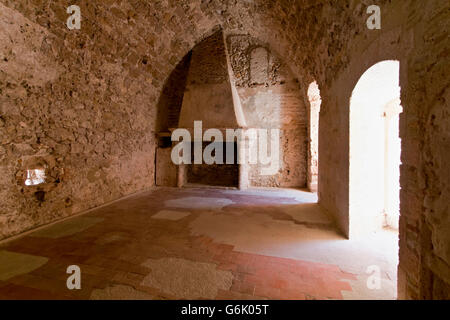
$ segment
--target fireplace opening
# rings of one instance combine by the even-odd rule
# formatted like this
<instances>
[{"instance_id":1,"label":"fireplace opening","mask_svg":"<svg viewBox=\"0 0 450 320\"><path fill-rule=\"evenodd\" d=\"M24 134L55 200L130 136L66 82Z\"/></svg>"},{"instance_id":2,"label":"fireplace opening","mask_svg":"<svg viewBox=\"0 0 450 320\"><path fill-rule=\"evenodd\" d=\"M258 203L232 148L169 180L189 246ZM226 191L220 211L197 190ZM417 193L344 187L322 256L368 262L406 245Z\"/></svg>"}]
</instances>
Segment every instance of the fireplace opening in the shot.
<instances>
[{"instance_id":1,"label":"fireplace opening","mask_svg":"<svg viewBox=\"0 0 450 320\"><path fill-rule=\"evenodd\" d=\"M190 185L200 185L230 187L238 187L239 179L239 166L237 162L237 142L214 142L217 144L222 144L223 149L222 158L219 153L217 156L213 151L211 155L217 159L220 157L222 163L206 164L203 160L201 164L194 164L194 144L199 142L191 142L191 154L192 160L190 165L187 165L187 183ZM234 159L233 164L226 164L226 156L227 152L231 152L233 149ZM202 154L207 146L211 143L209 142L202 142Z\"/></svg>"}]
</instances>

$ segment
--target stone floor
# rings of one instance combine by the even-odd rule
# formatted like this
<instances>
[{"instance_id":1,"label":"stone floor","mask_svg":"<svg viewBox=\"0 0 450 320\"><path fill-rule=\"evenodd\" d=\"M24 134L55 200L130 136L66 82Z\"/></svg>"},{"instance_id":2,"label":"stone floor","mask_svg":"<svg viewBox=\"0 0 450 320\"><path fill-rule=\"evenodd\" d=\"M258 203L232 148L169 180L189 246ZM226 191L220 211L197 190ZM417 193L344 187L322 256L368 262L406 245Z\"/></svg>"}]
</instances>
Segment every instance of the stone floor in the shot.
<instances>
[{"instance_id":1,"label":"stone floor","mask_svg":"<svg viewBox=\"0 0 450 320\"><path fill-rule=\"evenodd\" d=\"M54 224L0 245L0 299L395 299L397 255L397 233L386 230L355 240L347 240L338 233L329 219L316 203L315 195L301 190L285 189L254 189L247 191L219 188L160 188L126 198L65 221ZM69 276L66 272L69 265L78 265L81 270L81 290L67 290L66 281ZM380 285L378 289L369 289L367 283L374 267L379 269Z\"/></svg>"}]
</instances>

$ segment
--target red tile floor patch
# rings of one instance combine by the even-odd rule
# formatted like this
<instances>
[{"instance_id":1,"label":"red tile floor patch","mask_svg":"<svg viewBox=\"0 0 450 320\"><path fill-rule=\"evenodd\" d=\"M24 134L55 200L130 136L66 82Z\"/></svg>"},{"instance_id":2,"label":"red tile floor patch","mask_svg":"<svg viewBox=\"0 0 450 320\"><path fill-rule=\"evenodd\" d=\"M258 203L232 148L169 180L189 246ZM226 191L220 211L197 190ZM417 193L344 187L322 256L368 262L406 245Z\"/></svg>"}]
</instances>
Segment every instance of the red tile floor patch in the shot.
<instances>
[{"instance_id":1,"label":"red tile floor patch","mask_svg":"<svg viewBox=\"0 0 450 320\"><path fill-rule=\"evenodd\" d=\"M216 265L217 269L231 272L233 279L231 286L228 290L219 289L215 299L343 299L342 290L352 290L348 280L356 280L356 276L342 271L338 266L319 263L240 252L235 251L232 245L217 243L211 237L191 235L188 225L203 212L190 210L191 214L177 221L150 218L159 211L165 209L163 200L177 198L176 192L169 193L159 190L117 202L109 206L92 211L84 216L101 218L99 222L75 234L58 238L50 238L28 235L0 246L2 250L39 256L48 258L48 263L28 273L18 275L0 282L0 299L89 299L93 291L117 285L123 285L158 299L176 299L180 297L167 294L162 290L141 285L142 280L153 271L143 265L146 260L172 257L192 261L210 263ZM66 272L68 265L78 265L81 270L81 290L69 290L66 285L66 281L69 276ZM217 192L209 191L203 196L217 196ZM183 191L183 196L189 195L189 191ZM127 296L112 298L127 299Z\"/></svg>"}]
</instances>

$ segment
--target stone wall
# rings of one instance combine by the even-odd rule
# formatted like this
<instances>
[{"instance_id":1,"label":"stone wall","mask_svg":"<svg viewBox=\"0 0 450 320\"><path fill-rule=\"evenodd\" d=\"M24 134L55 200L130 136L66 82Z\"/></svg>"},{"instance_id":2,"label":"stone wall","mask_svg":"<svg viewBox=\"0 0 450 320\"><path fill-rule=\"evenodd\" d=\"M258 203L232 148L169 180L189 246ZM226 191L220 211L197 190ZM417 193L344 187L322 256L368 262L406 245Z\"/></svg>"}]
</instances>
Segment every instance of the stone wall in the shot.
<instances>
[{"instance_id":1,"label":"stone wall","mask_svg":"<svg viewBox=\"0 0 450 320\"><path fill-rule=\"evenodd\" d=\"M319 146L319 196L321 205L334 215L345 234L350 235L348 199L348 151L349 98L360 76L375 63L385 60L398 60L400 64L401 103L404 110L400 117L400 134L402 141L401 191L400 242L399 285L398 290L399 298L448 298L450 275L449 237L447 232L449 224L448 163L443 163L444 155L450 155L448 139L448 113L444 111L447 107L449 81L442 70L448 69L448 61L442 58L448 47L444 30L448 24L449 6L439 1L430 1L425 4L418 1L393 1L382 5L383 19L381 30L367 30L364 23L366 18L364 3L358 4L350 8L356 18L352 23L337 20L335 14L327 22L340 29L330 40L335 41L327 44L329 57L324 59L328 72L317 72L323 102L320 115Z\"/></svg>"},{"instance_id":2,"label":"stone wall","mask_svg":"<svg viewBox=\"0 0 450 320\"><path fill-rule=\"evenodd\" d=\"M181 109L190 65L191 55L190 51L177 65L166 81L157 105L157 113L156 132L169 132L169 129L178 128Z\"/></svg>"},{"instance_id":3,"label":"stone wall","mask_svg":"<svg viewBox=\"0 0 450 320\"><path fill-rule=\"evenodd\" d=\"M155 178L155 182L157 186L162 186L177 187L177 167L171 160L171 148L160 148L160 147L156 149L156 155Z\"/></svg>"},{"instance_id":4,"label":"stone wall","mask_svg":"<svg viewBox=\"0 0 450 320\"><path fill-rule=\"evenodd\" d=\"M364 71L377 62L388 59L400 60L403 113L400 120L402 143L399 290L399 298L448 298L450 278L450 246L449 231L450 175L448 161L450 151L448 101L449 97L448 52L449 5L447 1L435 0L375 1L382 8L382 30L368 30L366 9L374 1L278 1L266 0L244 1L197 0L163 1L78 1L82 11L82 29L70 31L65 27L67 1L0 0L0 200L0 238L4 238L133 192L150 187L154 184L154 136L156 105L164 83L179 61L198 43L220 25L226 34L247 34L270 46L271 51L287 63L298 81L301 94L305 96L309 84L316 80L321 90L322 100L319 140L319 196L321 205L334 216L344 233L349 234L348 197L348 103L353 87ZM25 170L46 167L47 184L28 188L24 186Z\"/></svg>"},{"instance_id":5,"label":"stone wall","mask_svg":"<svg viewBox=\"0 0 450 320\"><path fill-rule=\"evenodd\" d=\"M58 19L66 18L57 10L47 24L42 22L38 10L20 10L33 16L38 21L32 21L17 10L13 10L0 3L0 93L1 122L0 133L1 140L0 155L0 239L96 206L128 194L151 187L154 182L154 136L152 132L154 111L150 106L151 97L147 94L153 90L148 80L152 76L138 54L134 56L116 53L118 46L99 28L86 22L84 31L69 33L62 22L57 24ZM43 185L25 186L26 170L45 168L46 181Z\"/></svg>"},{"instance_id":6,"label":"stone wall","mask_svg":"<svg viewBox=\"0 0 450 320\"><path fill-rule=\"evenodd\" d=\"M292 76L292 72L268 49L267 45L247 35L226 35L228 49L226 52L223 31L219 30L196 45L189 54L189 63L184 63L185 57L177 66L167 80L158 105L158 114L164 116L158 119L163 125L156 125L163 128L169 116L174 115L171 110L180 109L178 122L179 127L192 129L195 121L202 121L202 129L215 128L280 129L280 169L274 174L261 174L262 168L268 166L259 164L251 165L246 171L241 166L241 173L245 172L245 186L284 187L305 187L307 166L307 127L308 123L307 112L297 79ZM223 170L217 166L196 165L195 169L187 168L188 182L235 186L234 167L230 165L230 171ZM220 182L210 174L217 171L225 180ZM238 113L242 114L241 121L238 120ZM233 96L233 89L236 89L236 96ZM205 176L200 178L202 170ZM229 71L226 65L229 60ZM184 94L180 92L184 87Z\"/></svg>"},{"instance_id":7,"label":"stone wall","mask_svg":"<svg viewBox=\"0 0 450 320\"><path fill-rule=\"evenodd\" d=\"M239 97L246 128L280 129L279 143L280 147L280 169L275 175L261 175L261 169L264 165L250 165L248 176L250 186L279 187L306 187L307 157L308 149L307 145L308 141L307 133L308 121L306 108L298 80L292 74L287 65L271 52L267 45L250 36L230 34L227 38L227 45L231 68L233 81Z\"/></svg>"},{"instance_id":8,"label":"stone wall","mask_svg":"<svg viewBox=\"0 0 450 320\"><path fill-rule=\"evenodd\" d=\"M238 126L234 111L232 94L228 71L222 32L219 31L204 40L193 48L190 66L179 119L179 127L184 128L194 128L194 121L202 121L203 130L210 128L235 128Z\"/></svg>"}]
</instances>

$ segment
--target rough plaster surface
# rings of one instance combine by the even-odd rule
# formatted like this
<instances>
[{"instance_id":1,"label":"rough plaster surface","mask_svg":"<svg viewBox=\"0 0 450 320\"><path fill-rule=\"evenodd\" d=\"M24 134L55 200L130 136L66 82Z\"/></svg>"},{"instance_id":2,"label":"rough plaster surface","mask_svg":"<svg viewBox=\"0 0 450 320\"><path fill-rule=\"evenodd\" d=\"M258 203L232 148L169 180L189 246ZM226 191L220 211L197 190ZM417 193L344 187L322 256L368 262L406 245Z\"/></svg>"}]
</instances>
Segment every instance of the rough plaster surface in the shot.
<instances>
[{"instance_id":1,"label":"rough plaster surface","mask_svg":"<svg viewBox=\"0 0 450 320\"><path fill-rule=\"evenodd\" d=\"M163 219L176 221L188 216L192 213L189 212L181 211L165 210L163 210L156 213L156 214L151 217L154 219Z\"/></svg>"},{"instance_id":2,"label":"rough plaster surface","mask_svg":"<svg viewBox=\"0 0 450 320\"><path fill-rule=\"evenodd\" d=\"M28 273L42 266L48 262L48 258L20 253L2 250L0 253L0 280L3 281L7 280L15 276Z\"/></svg>"},{"instance_id":3,"label":"rough plaster surface","mask_svg":"<svg viewBox=\"0 0 450 320\"><path fill-rule=\"evenodd\" d=\"M109 286L104 289L94 289L91 294L90 299L93 300L153 300L155 297L147 293L137 290L130 286L117 284Z\"/></svg>"},{"instance_id":4,"label":"rough plaster surface","mask_svg":"<svg viewBox=\"0 0 450 320\"><path fill-rule=\"evenodd\" d=\"M177 170L176 165L172 162L171 158L171 154L172 148L157 148L156 155L156 169L155 167L156 173L156 186L166 186L173 187L177 186Z\"/></svg>"},{"instance_id":5,"label":"rough plaster surface","mask_svg":"<svg viewBox=\"0 0 450 320\"><path fill-rule=\"evenodd\" d=\"M215 299L219 289L227 290L231 287L233 278L232 273L228 271L216 270L216 264L189 261L189 260L174 258L165 258L156 260L148 260L142 265L152 269L151 273L142 281L142 285L156 288L168 294L184 299L197 299L201 298L208 299Z\"/></svg>"},{"instance_id":6,"label":"rough plaster surface","mask_svg":"<svg viewBox=\"0 0 450 320\"><path fill-rule=\"evenodd\" d=\"M1 1L0 6L0 58L0 185L0 194L2 205L0 209L0 238L4 238L102 204L120 197L152 186L155 160L153 127L154 111L147 102L154 93L152 84L148 80L149 70L132 71L136 54L120 54L118 43L105 33L105 29L90 23L106 17L93 18L91 9L82 4L84 28L82 32L66 33L66 3L53 3L36 11L27 9L18 2ZM26 169L45 168L46 183L35 186L25 186ZM43 23L43 16L48 17L51 21Z\"/></svg>"},{"instance_id":7,"label":"rough plaster surface","mask_svg":"<svg viewBox=\"0 0 450 320\"><path fill-rule=\"evenodd\" d=\"M230 81L227 70L227 63L222 32L216 32L193 48L190 66L179 119L179 126L183 128L192 128L195 120L203 122L203 128L237 128L237 122L234 111Z\"/></svg>"},{"instance_id":8,"label":"rough plaster surface","mask_svg":"<svg viewBox=\"0 0 450 320\"><path fill-rule=\"evenodd\" d=\"M165 201L166 207L179 208L203 209L208 210L208 209L213 210L219 210L226 206L234 203L232 200L225 198L197 197L185 197L180 199L169 200Z\"/></svg>"},{"instance_id":9,"label":"rough plaster surface","mask_svg":"<svg viewBox=\"0 0 450 320\"><path fill-rule=\"evenodd\" d=\"M59 238L63 237L70 236L83 231L104 220L103 218L85 217L79 217L74 219L73 219L59 223L49 227L42 229L32 233L31 236L39 237L54 238Z\"/></svg>"},{"instance_id":10,"label":"rough plaster surface","mask_svg":"<svg viewBox=\"0 0 450 320\"><path fill-rule=\"evenodd\" d=\"M46 28L36 24L30 24L28 19L18 12L0 4L1 9L0 16L0 28L2 31L0 34L0 43L2 43L2 52L8 53L8 57L3 57L0 63L2 71L18 80L26 78L31 85L41 85L55 80L63 72L63 68L54 61L51 57L47 56L44 48L48 43L51 34ZM34 50L37 48L41 50Z\"/></svg>"},{"instance_id":11,"label":"rough plaster surface","mask_svg":"<svg viewBox=\"0 0 450 320\"><path fill-rule=\"evenodd\" d=\"M348 101L358 78L372 65L385 59L399 59L401 66L401 100L405 111L400 119L402 144L400 240L400 298L441 298L450 290L450 253L448 205L450 201L448 159L450 151L448 103L449 97L448 62L448 2L439 0L378 1L383 15L381 30L366 30L367 2L270 1L266 0L246 1L93 1L80 3L84 25L80 31L70 31L65 27L67 3L18 0L1 0L0 5L0 86L0 199L0 238L5 238L149 187L154 184L154 123L158 98L165 81L177 64L194 46L220 25L225 35L248 34L266 44L286 62L299 82L303 97L309 84L316 79L322 94L319 136L319 196L321 204L336 218L343 232L348 233ZM26 188L23 184L25 170L33 166L46 167L47 184Z\"/></svg>"}]
</instances>

